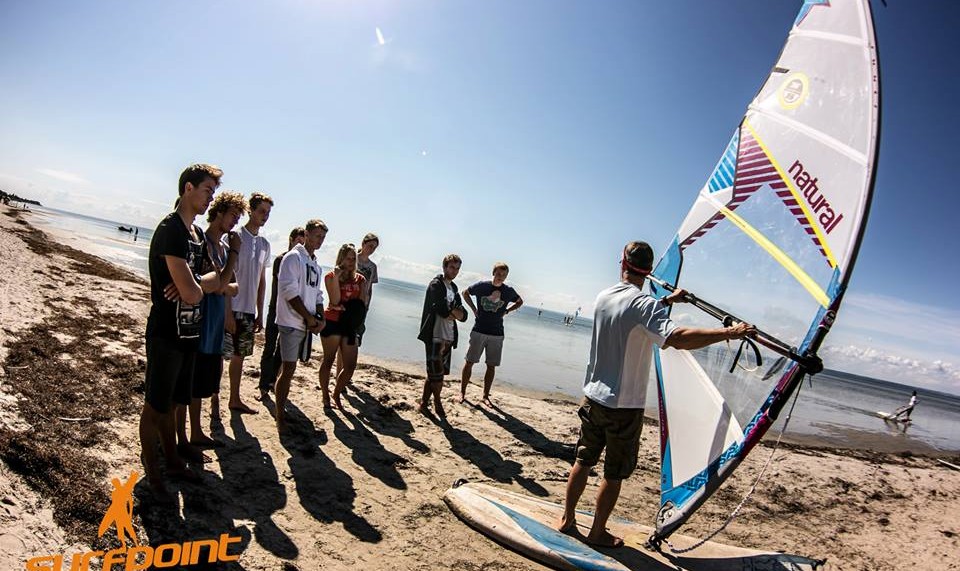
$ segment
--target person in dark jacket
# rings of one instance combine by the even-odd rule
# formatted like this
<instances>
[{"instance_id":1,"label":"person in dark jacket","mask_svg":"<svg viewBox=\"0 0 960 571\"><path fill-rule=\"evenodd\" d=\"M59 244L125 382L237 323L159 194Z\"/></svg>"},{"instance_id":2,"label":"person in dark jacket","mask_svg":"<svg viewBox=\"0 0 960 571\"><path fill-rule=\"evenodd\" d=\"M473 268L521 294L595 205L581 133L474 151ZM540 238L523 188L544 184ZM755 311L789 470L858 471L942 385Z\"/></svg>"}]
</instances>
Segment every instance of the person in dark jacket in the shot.
<instances>
[{"instance_id":1,"label":"person in dark jacket","mask_svg":"<svg viewBox=\"0 0 960 571\"><path fill-rule=\"evenodd\" d=\"M427 377L424 386L419 408L421 413L427 414L430 395L434 397L434 408L438 417L446 419L440 395L443 384L444 376L450 373L451 355L452 349L456 348L458 340L456 321L466 321L466 314L456 285L453 281L459 273L462 262L460 257L455 254L451 254L444 257L442 265L443 273L435 277L428 286L426 291L421 320L421 326L418 338L425 343Z\"/></svg>"}]
</instances>

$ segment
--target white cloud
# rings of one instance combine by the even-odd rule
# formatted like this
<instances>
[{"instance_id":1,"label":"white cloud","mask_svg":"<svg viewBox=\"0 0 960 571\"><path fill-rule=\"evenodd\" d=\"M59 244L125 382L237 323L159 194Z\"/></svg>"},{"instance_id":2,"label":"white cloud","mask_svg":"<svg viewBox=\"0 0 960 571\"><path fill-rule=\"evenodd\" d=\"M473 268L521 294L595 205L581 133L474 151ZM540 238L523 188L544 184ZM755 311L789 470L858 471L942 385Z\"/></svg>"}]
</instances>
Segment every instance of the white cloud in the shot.
<instances>
[{"instance_id":1,"label":"white cloud","mask_svg":"<svg viewBox=\"0 0 960 571\"><path fill-rule=\"evenodd\" d=\"M960 315L960 311L872 293L852 293L846 296L833 329L820 353L828 367L906 384L916 384L953 393L960 393Z\"/></svg>"},{"instance_id":2,"label":"white cloud","mask_svg":"<svg viewBox=\"0 0 960 571\"><path fill-rule=\"evenodd\" d=\"M829 367L854 373L909 385L921 385L934 389L956 394L960 394L960 369L952 363L938 359L930 361L911 354L899 354L875 348L850 344L846 345L827 345L819 353Z\"/></svg>"},{"instance_id":3,"label":"white cloud","mask_svg":"<svg viewBox=\"0 0 960 571\"><path fill-rule=\"evenodd\" d=\"M91 183L81 175L64 171L46 168L35 169L37 172L61 181L70 183L87 185Z\"/></svg>"}]
</instances>

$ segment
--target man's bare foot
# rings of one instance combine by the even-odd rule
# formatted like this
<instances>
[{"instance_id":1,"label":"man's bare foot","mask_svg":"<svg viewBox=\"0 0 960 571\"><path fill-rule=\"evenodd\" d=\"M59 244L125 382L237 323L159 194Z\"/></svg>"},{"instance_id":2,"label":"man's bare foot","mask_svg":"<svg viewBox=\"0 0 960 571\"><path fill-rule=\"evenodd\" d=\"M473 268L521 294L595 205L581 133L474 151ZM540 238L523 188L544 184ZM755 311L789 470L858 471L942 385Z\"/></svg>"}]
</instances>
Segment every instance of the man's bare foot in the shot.
<instances>
[{"instance_id":1,"label":"man's bare foot","mask_svg":"<svg viewBox=\"0 0 960 571\"><path fill-rule=\"evenodd\" d=\"M605 530L595 538L593 532L585 538L585 543L593 547L610 548L618 548L623 546L623 539L615 536Z\"/></svg>"},{"instance_id":2,"label":"man's bare foot","mask_svg":"<svg viewBox=\"0 0 960 571\"><path fill-rule=\"evenodd\" d=\"M489 397L490 396L484 396L481 401L484 404L491 408L494 406L492 402Z\"/></svg>"},{"instance_id":3,"label":"man's bare foot","mask_svg":"<svg viewBox=\"0 0 960 571\"><path fill-rule=\"evenodd\" d=\"M458 403L462 404L468 401L465 394L462 394L459 396Z\"/></svg>"},{"instance_id":4,"label":"man's bare foot","mask_svg":"<svg viewBox=\"0 0 960 571\"><path fill-rule=\"evenodd\" d=\"M335 396L333 400L334 400L334 406L336 409L340 411L344 411L344 409L343 405L339 396Z\"/></svg>"},{"instance_id":5,"label":"man's bare foot","mask_svg":"<svg viewBox=\"0 0 960 571\"><path fill-rule=\"evenodd\" d=\"M229 409L237 412L241 414L256 414L259 412L252 408L241 402L233 403L229 404Z\"/></svg>"},{"instance_id":6,"label":"man's bare foot","mask_svg":"<svg viewBox=\"0 0 960 571\"><path fill-rule=\"evenodd\" d=\"M555 530L556 529L562 533L567 534L573 533L576 529L576 522L575 518L568 520L566 516L562 516L555 526Z\"/></svg>"},{"instance_id":7,"label":"man's bare foot","mask_svg":"<svg viewBox=\"0 0 960 571\"><path fill-rule=\"evenodd\" d=\"M193 463L208 463L211 461L209 457L202 452L199 448L190 443L182 442L177 445L177 452L179 456L188 462Z\"/></svg>"}]
</instances>

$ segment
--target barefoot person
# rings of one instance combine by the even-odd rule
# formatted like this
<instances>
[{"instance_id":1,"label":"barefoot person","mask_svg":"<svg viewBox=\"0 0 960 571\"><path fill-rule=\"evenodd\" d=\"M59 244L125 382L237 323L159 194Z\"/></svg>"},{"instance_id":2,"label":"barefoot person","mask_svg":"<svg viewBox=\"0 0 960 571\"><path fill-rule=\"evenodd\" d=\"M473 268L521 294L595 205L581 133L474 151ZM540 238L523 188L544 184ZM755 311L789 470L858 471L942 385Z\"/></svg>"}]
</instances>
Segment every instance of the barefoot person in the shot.
<instances>
[{"instance_id":1,"label":"barefoot person","mask_svg":"<svg viewBox=\"0 0 960 571\"><path fill-rule=\"evenodd\" d=\"M477 282L462 292L464 301L476 317L470 336L469 343L461 376L461 385L460 402L466 402L466 390L471 378L473 365L479 361L482 354L486 353L486 368L484 379L482 401L489 406L493 406L489 399L496 368L500 365L504 338L503 317L523 306L523 301L517 291L504 283L509 271L507 264L501 262L494 265L492 273L493 280ZM473 299L474 295L477 301L475 306Z\"/></svg>"},{"instance_id":2,"label":"barefoot person","mask_svg":"<svg viewBox=\"0 0 960 571\"><path fill-rule=\"evenodd\" d=\"M911 420L911 414L917 402L917 391L914 390L908 404L901 407L893 414L893 419L909 421Z\"/></svg>"},{"instance_id":3,"label":"barefoot person","mask_svg":"<svg viewBox=\"0 0 960 571\"><path fill-rule=\"evenodd\" d=\"M376 234L368 233L364 237L360 247L357 252L357 271L365 278L366 299L366 303L368 310L371 302L373 290L373 284L378 283L378 271L377 264L369 257L375 252L379 245L379 239ZM361 323L356 332L358 349L362 344L362 337L366 329L365 323ZM336 369L338 372L343 368L342 359L342 354L338 353L336 364Z\"/></svg>"},{"instance_id":4,"label":"barefoot person","mask_svg":"<svg viewBox=\"0 0 960 571\"><path fill-rule=\"evenodd\" d=\"M151 307L146 328L146 352L145 399L139 426L142 460L149 486L160 499L171 500L160 474L156 443L159 438L164 454L168 476L197 481L198 475L190 470L177 452L174 404L190 405L194 360L199 341L202 317L200 305L204 293L221 289L220 276L216 273L201 274L205 245L203 232L193 222L196 216L206 211L220 182L222 171L212 165L196 164L184 170L179 179L177 208L160 222L151 239L148 262L151 286Z\"/></svg>"},{"instance_id":5,"label":"barefoot person","mask_svg":"<svg viewBox=\"0 0 960 571\"><path fill-rule=\"evenodd\" d=\"M240 231L241 240L236 275L239 292L235 297L227 298L225 326L226 336L224 347L224 356L229 359L230 396L228 405L231 410L248 414L257 414L255 410L243 403L240 394L240 386L244 359L252 354L255 334L262 329L264 297L266 284L265 273L270 257L270 245L266 238L258 234L267 221L274 201L265 194L257 192L251 194L249 201L249 219Z\"/></svg>"},{"instance_id":6,"label":"barefoot person","mask_svg":"<svg viewBox=\"0 0 960 571\"><path fill-rule=\"evenodd\" d=\"M427 287L423 306L420 331L418 337L425 345L427 377L425 381L419 407L420 413L427 414L431 394L433 397L436 414L442 419L445 415L440 396L445 375L450 374L451 354L458 342L457 320L466 321L466 311L463 306L456 285L453 281L459 273L462 263L461 258L455 254L445 256L442 262L443 273L435 277Z\"/></svg>"},{"instance_id":7,"label":"barefoot person","mask_svg":"<svg viewBox=\"0 0 960 571\"><path fill-rule=\"evenodd\" d=\"M324 313L326 324L320 334L324 354L319 374L324 408L330 406L329 383L333 364L338 352L342 355L343 364L337 373L333 396L333 402L337 409L343 410L340 395L351 379L356 366L358 353L357 326L352 316L358 312L365 314L367 298L364 276L357 271L357 252L354 244L343 244L339 250L336 259L336 267L324 277L328 300L328 306Z\"/></svg>"},{"instance_id":8,"label":"barefoot person","mask_svg":"<svg viewBox=\"0 0 960 571\"><path fill-rule=\"evenodd\" d=\"M211 447L223 444L204 434L200 420L202 399L211 398L219 392L223 366L222 350L224 338L225 295L234 295L238 288L232 280L241 238L233 230L246 210L247 205L242 194L228 191L218 194L207 212L208 226L205 233L206 249L202 272L220 272L224 287L205 294L201 303L202 317L199 348L194 361L194 376L192 400L189 406L190 435L187 439L183 406L178 406L178 451L195 461L204 461L203 457L195 447Z\"/></svg>"},{"instance_id":9,"label":"barefoot person","mask_svg":"<svg viewBox=\"0 0 960 571\"><path fill-rule=\"evenodd\" d=\"M278 343L282 360L281 372L274 388L276 399L275 419L279 432L285 429L285 405L289 392L290 385L299 358L306 362L309 358L309 336L320 332L324 325L324 300L320 268L316 261L315 252L324 242L328 229L323 221L314 218L306 223L303 243L294 245L281 261L278 277L277 325L279 332Z\"/></svg>"},{"instance_id":10,"label":"barefoot person","mask_svg":"<svg viewBox=\"0 0 960 571\"><path fill-rule=\"evenodd\" d=\"M581 425L575 460L567 483L563 515L556 525L561 532L572 532L576 529L575 510L588 480L591 468L598 463L601 453L606 448L602 480L599 487L593 524L585 539L588 544L601 547L620 547L624 541L606 531L606 523L618 499L622 483L636 468L649 373L654 344L664 348L697 349L721 341L752 335L755 331L753 326L743 323L719 329L676 327L668 317L670 304L683 301L686 292L678 290L660 301L641 291L645 278L652 270L653 250L645 242L630 242L624 249L621 264L621 282L600 292L596 300L590 358L584 383L585 398L578 412Z\"/></svg>"},{"instance_id":11,"label":"barefoot person","mask_svg":"<svg viewBox=\"0 0 960 571\"><path fill-rule=\"evenodd\" d=\"M268 307L267 321L265 325L265 340L260 362L261 367L259 385L261 400L265 399L268 392L273 389L282 361L282 357L277 343L279 335L279 330L276 323L276 312L278 292L278 276L282 259L295 245L304 243L304 228L296 227L290 233L288 239L288 249L274 259L272 270L271 295Z\"/></svg>"}]
</instances>

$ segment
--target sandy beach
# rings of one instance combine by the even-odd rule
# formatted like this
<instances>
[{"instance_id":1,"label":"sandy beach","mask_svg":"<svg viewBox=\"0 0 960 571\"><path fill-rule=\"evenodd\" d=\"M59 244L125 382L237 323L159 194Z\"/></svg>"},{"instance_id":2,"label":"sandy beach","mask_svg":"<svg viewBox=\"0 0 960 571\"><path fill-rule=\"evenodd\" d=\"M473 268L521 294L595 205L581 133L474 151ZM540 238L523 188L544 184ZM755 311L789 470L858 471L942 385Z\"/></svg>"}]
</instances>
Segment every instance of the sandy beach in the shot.
<instances>
[{"instance_id":1,"label":"sandy beach","mask_svg":"<svg viewBox=\"0 0 960 571\"><path fill-rule=\"evenodd\" d=\"M454 404L454 387L446 387L448 426L415 410L423 376L418 367L364 357L345 400L347 412L325 411L320 404L318 357L297 370L290 396L290 431L279 437L270 414L272 403L255 401L259 346L244 373L243 398L260 411L257 415L234 415L225 410L205 428L227 445L209 451L200 484L178 484L179 509L155 503L140 483L136 488L133 526L142 544L158 545L228 535L241 538L230 550L241 557L221 568L255 570L367 569L372 571L434 569L480 570L544 568L472 531L448 510L441 496L456 479L467 478L560 502L579 425L574 401L494 387L494 407ZM113 529L98 539L98 525L110 504L111 480L141 470L137 429L143 389L143 331L149 307L149 286L143 280L82 251L58 244L29 224L30 214L0 207L0 363L0 569L24 569L28 558L118 547ZM739 516L715 541L827 559L827 569L960 569L960 474L926 455L881 453L792 444L779 447L763 480ZM658 501L658 435L654 426L644 428L639 469L625 484L615 515L651 524ZM737 473L693 518L682 532L699 537L718 527L749 489L772 449L765 443L747 459ZM593 477L580 507L591 510L598 479Z\"/></svg>"}]
</instances>

